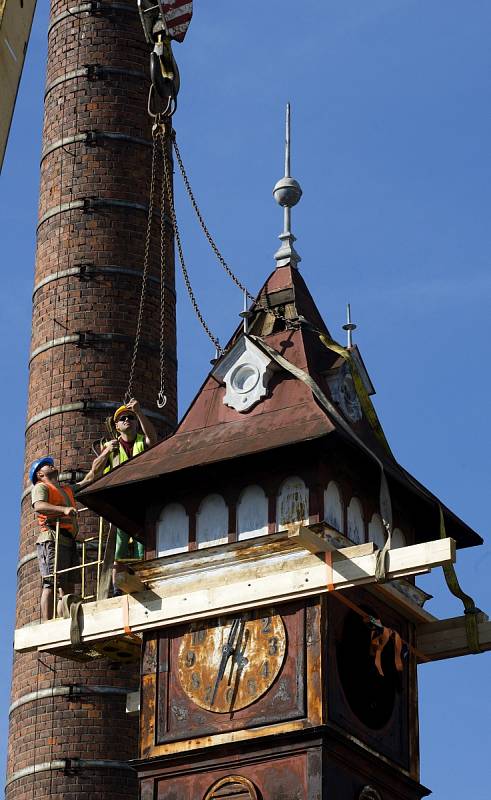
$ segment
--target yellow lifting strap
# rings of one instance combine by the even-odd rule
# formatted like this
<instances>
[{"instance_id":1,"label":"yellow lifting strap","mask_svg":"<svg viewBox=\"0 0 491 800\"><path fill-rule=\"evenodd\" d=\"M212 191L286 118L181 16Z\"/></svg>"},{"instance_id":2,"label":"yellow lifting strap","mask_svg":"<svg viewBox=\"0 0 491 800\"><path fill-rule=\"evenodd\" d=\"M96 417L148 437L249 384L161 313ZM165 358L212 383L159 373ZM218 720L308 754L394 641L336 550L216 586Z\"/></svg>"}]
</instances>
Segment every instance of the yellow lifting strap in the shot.
<instances>
[{"instance_id":1,"label":"yellow lifting strap","mask_svg":"<svg viewBox=\"0 0 491 800\"><path fill-rule=\"evenodd\" d=\"M342 357L349 364L357 393L365 415L377 436L388 452L392 454L372 403L367 393L356 364L349 351L324 334L319 333L319 337L324 346ZM477 609L474 600L461 589L453 563L442 566L447 585L452 594L461 600L464 604L467 639L470 650L474 653L481 653L479 641L478 620L479 609ZM447 538L442 507L438 503L440 518L440 538ZM386 481L385 476L382 470L381 498L387 496L388 488L383 485ZM386 551L390 545L388 540L379 561L381 568L381 575L383 575L383 563ZM389 518L389 514L383 514L384 520L384 526L389 534L388 539L390 539L391 519L388 526L385 520Z\"/></svg>"},{"instance_id":2,"label":"yellow lifting strap","mask_svg":"<svg viewBox=\"0 0 491 800\"><path fill-rule=\"evenodd\" d=\"M474 600L462 590L459 583L454 565L452 564L444 564L443 571L447 585L451 593L462 601L464 607L467 641L468 645L472 653L481 653L479 638L478 617L480 611L476 606ZM440 538L443 539L447 538L443 510L439 503L440 527Z\"/></svg>"},{"instance_id":3,"label":"yellow lifting strap","mask_svg":"<svg viewBox=\"0 0 491 800\"><path fill-rule=\"evenodd\" d=\"M392 455L390 448L380 423L373 405L366 390L360 375L355 361L349 351L323 333L319 333L319 338L326 348L341 356L347 363L351 371L355 387L361 404L366 417L378 438L388 452Z\"/></svg>"},{"instance_id":4,"label":"yellow lifting strap","mask_svg":"<svg viewBox=\"0 0 491 800\"><path fill-rule=\"evenodd\" d=\"M289 361L268 345L261 337L251 336L254 341L274 360L283 368L302 381L309 387L313 394L329 415L348 436L378 464L381 473L380 490L380 511L383 525L387 535L385 544L381 551L377 551L376 561L375 576L377 582L385 582L387 569L387 554L391 547L393 524L392 506L390 492L383 465L379 457L357 435L310 375Z\"/></svg>"}]
</instances>

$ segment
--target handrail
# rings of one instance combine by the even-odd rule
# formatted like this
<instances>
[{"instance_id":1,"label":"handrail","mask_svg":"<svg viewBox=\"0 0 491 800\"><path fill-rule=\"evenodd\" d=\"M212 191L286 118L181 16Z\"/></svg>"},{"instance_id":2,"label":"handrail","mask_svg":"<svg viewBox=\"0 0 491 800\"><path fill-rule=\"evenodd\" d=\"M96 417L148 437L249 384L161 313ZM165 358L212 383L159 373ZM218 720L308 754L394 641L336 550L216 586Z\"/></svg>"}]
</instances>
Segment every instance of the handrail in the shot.
<instances>
[{"instance_id":1,"label":"handrail","mask_svg":"<svg viewBox=\"0 0 491 800\"><path fill-rule=\"evenodd\" d=\"M103 556L104 519L99 516L99 528L98 535L89 537L82 541L82 555L80 564L68 568L58 569L59 550L60 520L56 520L55 531L55 552L53 573L49 573L47 577L53 577L53 613L52 618L56 619L58 615L57 591L60 575L72 572L76 572L80 570L81 576L81 601L88 600L98 596L98 594ZM96 567L96 594L86 594L87 569L91 567ZM97 540L97 559L86 561L87 553L87 544ZM87 508L79 509L79 513L90 510Z\"/></svg>"}]
</instances>

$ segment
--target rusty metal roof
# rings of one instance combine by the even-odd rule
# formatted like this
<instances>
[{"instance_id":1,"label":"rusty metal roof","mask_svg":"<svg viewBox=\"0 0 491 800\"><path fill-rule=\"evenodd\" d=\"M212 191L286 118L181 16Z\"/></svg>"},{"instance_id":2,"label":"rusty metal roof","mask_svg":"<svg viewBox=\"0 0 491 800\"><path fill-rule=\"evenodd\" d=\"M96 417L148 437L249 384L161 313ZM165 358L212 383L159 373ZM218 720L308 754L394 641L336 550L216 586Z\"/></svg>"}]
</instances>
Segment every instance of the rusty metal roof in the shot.
<instances>
[{"instance_id":1,"label":"rusty metal roof","mask_svg":"<svg viewBox=\"0 0 491 800\"><path fill-rule=\"evenodd\" d=\"M225 387L210 373L174 434L151 449L110 472L81 493L87 505L131 532L143 527L145 509L141 507L155 491L159 480L159 496L165 496L165 485L174 475L206 470L221 463L321 439L337 432L336 447L350 447L350 458L355 459L356 445L317 401L308 385L285 371L279 369L269 382L268 395L246 413L240 413L224 404ZM274 271L259 294L256 305L262 307L256 314L251 327L271 348L312 377L325 394L330 395L325 371L332 372L339 364L339 358L321 343L315 329L328 331L304 282L297 270L284 267ZM437 499L398 465L391 453L383 445L364 415L360 421L351 424L353 431L384 465L388 475L405 490L404 502L410 504L416 496L425 507L437 504ZM481 544L481 538L447 509L451 535L463 546ZM267 309L274 306L291 319L301 316L312 325L286 328ZM239 327L229 344L233 345L243 333Z\"/></svg>"}]
</instances>

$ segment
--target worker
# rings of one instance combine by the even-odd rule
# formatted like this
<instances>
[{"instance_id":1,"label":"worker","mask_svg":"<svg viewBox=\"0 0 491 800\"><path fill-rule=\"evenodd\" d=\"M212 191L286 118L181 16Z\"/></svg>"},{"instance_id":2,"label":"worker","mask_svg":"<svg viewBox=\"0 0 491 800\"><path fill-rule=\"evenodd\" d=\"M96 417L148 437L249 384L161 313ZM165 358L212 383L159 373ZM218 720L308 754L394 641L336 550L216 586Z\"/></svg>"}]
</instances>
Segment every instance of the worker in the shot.
<instances>
[{"instance_id":1,"label":"worker","mask_svg":"<svg viewBox=\"0 0 491 800\"><path fill-rule=\"evenodd\" d=\"M36 543L38 562L42 580L41 607L41 620L46 621L53 616L53 594L55 559L56 522L59 522L59 528L57 562L57 571L71 568L79 565L76 545L77 527L77 511L74 493L95 478L92 469L80 483L75 484L73 489L67 485L62 486L59 482L59 472L51 456L45 456L33 461L28 475L32 483L31 498L32 505L37 515L39 533ZM57 608L58 615L62 616L62 597L73 589L76 578L75 571L60 574L57 580L58 591Z\"/></svg>"},{"instance_id":2,"label":"worker","mask_svg":"<svg viewBox=\"0 0 491 800\"><path fill-rule=\"evenodd\" d=\"M126 404L119 407L113 415L113 422L116 434L116 438L106 442L103 447L100 455L95 460L92 466L95 477L99 477L102 473L106 473L157 443L157 435L153 425L141 410L139 402L133 398ZM115 563L113 571L113 590L115 594L119 594L115 581L118 562L130 560L142 560L144 556L144 547L142 543L132 538L122 530L117 529L116 534Z\"/></svg>"}]
</instances>

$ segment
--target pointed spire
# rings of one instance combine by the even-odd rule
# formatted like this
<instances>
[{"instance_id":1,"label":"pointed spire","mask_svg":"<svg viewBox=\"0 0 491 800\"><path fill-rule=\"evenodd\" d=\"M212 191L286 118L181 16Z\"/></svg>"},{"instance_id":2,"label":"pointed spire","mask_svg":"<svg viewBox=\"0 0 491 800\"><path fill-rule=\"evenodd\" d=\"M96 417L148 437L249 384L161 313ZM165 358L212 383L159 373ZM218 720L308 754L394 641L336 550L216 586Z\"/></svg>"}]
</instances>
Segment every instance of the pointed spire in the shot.
<instances>
[{"instance_id":1,"label":"pointed spire","mask_svg":"<svg viewBox=\"0 0 491 800\"><path fill-rule=\"evenodd\" d=\"M296 268L301 259L294 247L295 237L291 231L291 208L298 203L302 195L302 190L299 184L290 174L290 104L288 103L286 109L286 129L285 152L285 174L283 178L278 181L274 188L273 193L274 197L278 204L284 208L284 226L283 233L278 236L282 243L275 255L278 266L283 266L290 265Z\"/></svg>"}]
</instances>

